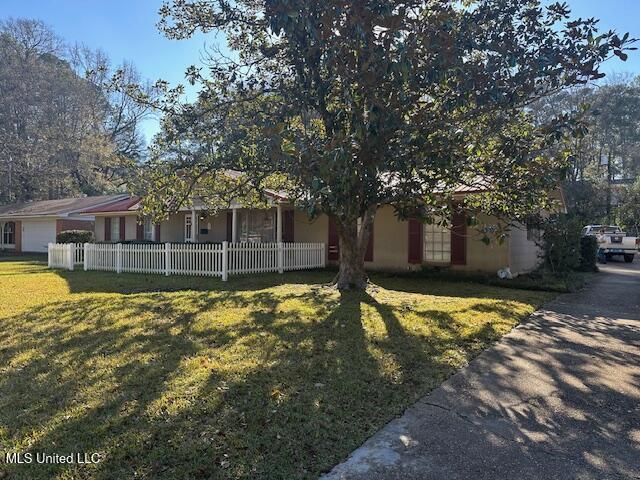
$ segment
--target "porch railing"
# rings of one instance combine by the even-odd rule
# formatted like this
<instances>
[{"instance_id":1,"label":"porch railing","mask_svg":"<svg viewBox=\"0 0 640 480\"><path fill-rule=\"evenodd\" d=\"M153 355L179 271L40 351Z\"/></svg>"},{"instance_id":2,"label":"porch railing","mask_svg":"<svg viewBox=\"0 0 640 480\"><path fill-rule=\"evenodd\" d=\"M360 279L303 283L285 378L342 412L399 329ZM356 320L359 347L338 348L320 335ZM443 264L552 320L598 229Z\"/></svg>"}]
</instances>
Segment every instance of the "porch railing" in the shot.
<instances>
[{"instance_id":1,"label":"porch railing","mask_svg":"<svg viewBox=\"0 0 640 480\"><path fill-rule=\"evenodd\" d=\"M220 244L90 244L49 244L49 267L73 270L75 265L82 264L85 270L112 271L118 273L142 273L172 275L220 276L225 282L229 275L268 272L279 272L326 267L325 248L324 243L232 243L224 242Z\"/></svg>"}]
</instances>

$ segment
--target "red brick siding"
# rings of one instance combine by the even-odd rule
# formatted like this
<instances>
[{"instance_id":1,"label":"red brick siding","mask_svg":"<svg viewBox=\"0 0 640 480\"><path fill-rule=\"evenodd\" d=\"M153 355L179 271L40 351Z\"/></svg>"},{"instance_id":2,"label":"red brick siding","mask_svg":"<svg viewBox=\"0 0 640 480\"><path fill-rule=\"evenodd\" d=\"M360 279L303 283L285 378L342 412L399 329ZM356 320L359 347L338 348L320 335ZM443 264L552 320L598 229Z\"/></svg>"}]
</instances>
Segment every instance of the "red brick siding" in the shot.
<instances>
[{"instance_id":1,"label":"red brick siding","mask_svg":"<svg viewBox=\"0 0 640 480\"><path fill-rule=\"evenodd\" d=\"M63 231L72 230L84 230L94 232L94 228L95 226L93 221L80 220L58 219L56 222L56 236Z\"/></svg>"},{"instance_id":2,"label":"red brick siding","mask_svg":"<svg viewBox=\"0 0 640 480\"><path fill-rule=\"evenodd\" d=\"M22 250L22 222L20 221L15 221L15 251L17 252L21 252Z\"/></svg>"}]
</instances>

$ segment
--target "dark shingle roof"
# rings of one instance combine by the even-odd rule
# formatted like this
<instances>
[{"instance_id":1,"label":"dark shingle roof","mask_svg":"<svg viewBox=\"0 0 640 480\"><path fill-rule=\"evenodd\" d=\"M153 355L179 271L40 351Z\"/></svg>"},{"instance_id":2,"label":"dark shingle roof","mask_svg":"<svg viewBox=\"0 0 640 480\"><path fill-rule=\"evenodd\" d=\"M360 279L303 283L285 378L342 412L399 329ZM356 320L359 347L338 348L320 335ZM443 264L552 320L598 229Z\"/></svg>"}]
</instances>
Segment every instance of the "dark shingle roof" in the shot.
<instances>
[{"instance_id":1,"label":"dark shingle roof","mask_svg":"<svg viewBox=\"0 0 640 480\"><path fill-rule=\"evenodd\" d=\"M123 193L118 195L110 195L52 200L37 201L0 206L0 217L46 216L66 215L79 212L100 205L116 202L129 197Z\"/></svg>"}]
</instances>

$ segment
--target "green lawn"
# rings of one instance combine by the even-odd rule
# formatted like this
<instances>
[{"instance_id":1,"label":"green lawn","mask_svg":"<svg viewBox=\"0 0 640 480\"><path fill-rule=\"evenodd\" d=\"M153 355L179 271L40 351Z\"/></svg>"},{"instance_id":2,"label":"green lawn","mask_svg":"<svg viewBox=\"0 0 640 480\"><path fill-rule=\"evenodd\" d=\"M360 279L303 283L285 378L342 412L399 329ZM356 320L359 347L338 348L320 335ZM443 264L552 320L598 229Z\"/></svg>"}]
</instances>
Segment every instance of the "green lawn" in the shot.
<instances>
[{"instance_id":1,"label":"green lawn","mask_svg":"<svg viewBox=\"0 0 640 480\"><path fill-rule=\"evenodd\" d=\"M314 478L344 458L374 432L512 328L524 316L549 297L549 293L507 289L467 283L384 276L372 278L379 287L368 293L344 295L320 285L332 277L331 271L235 277L225 284L216 279L81 272L48 271L45 264L28 259L0 257L0 456L6 451L63 453L98 452L106 455L103 463L88 465L0 465L0 478L154 478Z\"/></svg>"}]
</instances>

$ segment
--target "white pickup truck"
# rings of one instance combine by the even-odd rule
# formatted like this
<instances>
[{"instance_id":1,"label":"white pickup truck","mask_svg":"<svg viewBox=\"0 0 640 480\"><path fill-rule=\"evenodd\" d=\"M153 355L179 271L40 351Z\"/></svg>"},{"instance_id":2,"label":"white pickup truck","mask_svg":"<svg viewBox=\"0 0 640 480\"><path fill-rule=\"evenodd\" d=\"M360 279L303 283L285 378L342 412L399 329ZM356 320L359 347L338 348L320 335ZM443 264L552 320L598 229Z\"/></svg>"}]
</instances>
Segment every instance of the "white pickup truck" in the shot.
<instances>
[{"instance_id":1,"label":"white pickup truck","mask_svg":"<svg viewBox=\"0 0 640 480\"><path fill-rule=\"evenodd\" d=\"M582 229L582 236L589 235L596 236L599 248L599 254L604 256L608 262L615 255L621 255L627 263L633 263L634 255L640 251L640 238L636 237L626 236L625 232L619 227L614 225L588 225Z\"/></svg>"}]
</instances>

